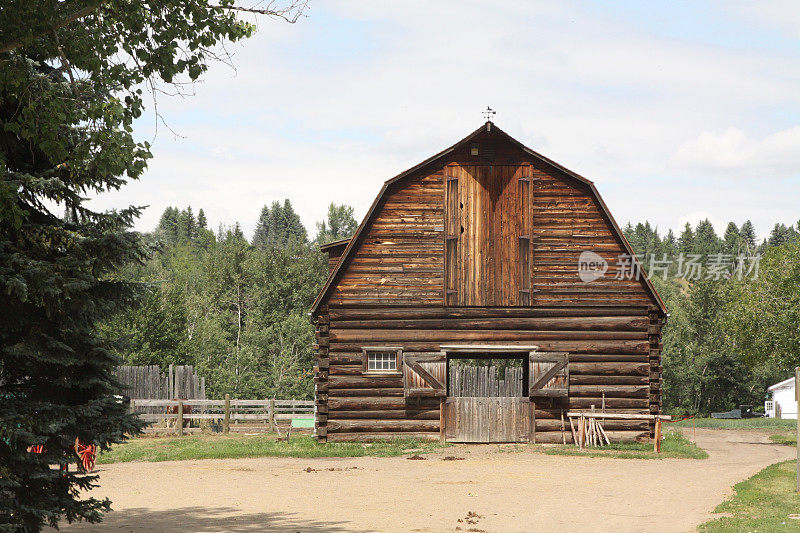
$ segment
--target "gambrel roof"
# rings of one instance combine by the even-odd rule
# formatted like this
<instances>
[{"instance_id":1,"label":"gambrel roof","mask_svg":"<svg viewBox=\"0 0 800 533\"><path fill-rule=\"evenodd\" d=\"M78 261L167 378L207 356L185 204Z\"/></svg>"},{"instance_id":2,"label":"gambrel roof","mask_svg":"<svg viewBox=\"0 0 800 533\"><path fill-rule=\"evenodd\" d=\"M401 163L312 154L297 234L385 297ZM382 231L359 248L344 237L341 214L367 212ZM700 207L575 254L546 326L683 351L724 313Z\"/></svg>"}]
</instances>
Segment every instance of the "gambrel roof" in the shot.
<instances>
[{"instance_id":1,"label":"gambrel roof","mask_svg":"<svg viewBox=\"0 0 800 533\"><path fill-rule=\"evenodd\" d=\"M481 134L491 132L541 162L573 178L586 185L609 221L616 236L618 236L628 254L632 257L641 274L646 289L653 298L662 312L666 315L666 308L631 247L596 188L592 181L568 169L522 144L499 128L493 122L489 121L456 143L409 169L386 181L351 240L343 240L326 244L320 247L327 250L348 243L336 267L330 274L325 285L316 299L311 309L312 314L316 315L319 308L328 297L343 273L363 234L375 215L389 187L427 167L432 166Z\"/></svg>"}]
</instances>

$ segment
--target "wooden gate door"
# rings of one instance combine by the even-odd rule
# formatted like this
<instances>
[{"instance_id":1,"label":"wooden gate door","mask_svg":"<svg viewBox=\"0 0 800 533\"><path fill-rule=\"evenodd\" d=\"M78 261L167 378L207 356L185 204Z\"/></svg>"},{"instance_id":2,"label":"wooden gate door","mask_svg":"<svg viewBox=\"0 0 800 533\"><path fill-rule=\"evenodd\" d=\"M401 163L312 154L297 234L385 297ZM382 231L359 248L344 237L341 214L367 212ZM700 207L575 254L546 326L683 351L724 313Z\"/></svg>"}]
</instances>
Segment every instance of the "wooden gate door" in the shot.
<instances>
[{"instance_id":1,"label":"wooden gate door","mask_svg":"<svg viewBox=\"0 0 800 533\"><path fill-rule=\"evenodd\" d=\"M530 442L532 425L531 403L529 398L521 397L448 397L444 403L445 439L450 442L489 443L514 442Z\"/></svg>"}]
</instances>

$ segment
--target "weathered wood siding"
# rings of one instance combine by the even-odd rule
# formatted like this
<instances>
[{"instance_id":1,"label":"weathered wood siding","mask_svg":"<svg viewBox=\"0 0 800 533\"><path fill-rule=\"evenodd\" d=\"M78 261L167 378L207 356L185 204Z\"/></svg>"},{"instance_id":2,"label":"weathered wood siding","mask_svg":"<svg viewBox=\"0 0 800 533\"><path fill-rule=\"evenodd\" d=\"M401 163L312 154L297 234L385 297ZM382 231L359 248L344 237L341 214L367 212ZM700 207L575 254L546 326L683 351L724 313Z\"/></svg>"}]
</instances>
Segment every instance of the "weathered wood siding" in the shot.
<instances>
[{"instance_id":1,"label":"weathered wood siding","mask_svg":"<svg viewBox=\"0 0 800 533\"><path fill-rule=\"evenodd\" d=\"M406 398L404 394L402 371L392 375L364 375L363 346L402 346L406 355L436 352L446 344L538 345L541 351L569 352L569 397L534 399L536 442L562 442L561 415L564 410L594 408L637 413L659 412L661 387L660 342L664 315L642 280L617 279L617 257L626 252L623 242L588 185L506 143L500 143L488 133L477 137L483 147L493 143L489 155L471 156L465 145L442 160L389 185L350 253L342 262L329 295L317 310L318 363L317 374L318 435L329 440L369 439L402 435L439 438L439 397ZM608 272L599 279L585 284L577 276L578 257L583 250L593 250L609 262ZM648 434L648 423L608 421L605 427L617 438L631 438ZM495 187L481 190L481 179L465 180L449 191L447 177L485 176L489 165L507 165L493 174ZM464 197L484 199L481 215L455 217L452 210ZM458 230L459 247L448 249L448 241ZM494 261L489 275L475 274L488 263ZM530 198L528 215L520 195ZM527 252L519 242L528 235ZM528 185L519 185L522 177L529 178ZM450 194L457 189L458 201Z\"/></svg>"},{"instance_id":2,"label":"weathered wood siding","mask_svg":"<svg viewBox=\"0 0 800 533\"><path fill-rule=\"evenodd\" d=\"M335 288L328 302L329 306L359 305L442 305L443 283L443 200L444 190L441 171L421 177L407 180L388 191L375 219L370 225Z\"/></svg>"},{"instance_id":3,"label":"weathered wood siding","mask_svg":"<svg viewBox=\"0 0 800 533\"><path fill-rule=\"evenodd\" d=\"M648 293L641 279L629 279L627 275L631 271L623 266L627 252L621 240L603 213L598 201L594 198L587 186L540 163L533 165L532 253L534 301L535 305L650 305L656 303ZM602 277L588 283L582 282L576 274L579 257L583 251L591 251L602 257L608 264L608 269Z\"/></svg>"},{"instance_id":4,"label":"weathered wood siding","mask_svg":"<svg viewBox=\"0 0 800 533\"><path fill-rule=\"evenodd\" d=\"M330 320L328 362L328 420L338 420L345 423L328 427L328 436L339 433L339 439L354 437L353 433L372 432L379 427L382 433L405 431L427 431L434 437L438 431L438 398L404 398L402 375L380 376L363 376L361 347L365 345L403 345L407 354L436 351L442 344L478 342L488 344L538 345L542 351L569 351L570 393L569 399L537 400L537 442L557 438L538 434L558 430L549 420L560 420L561 409L602 408L643 413L651 411L651 360L650 323L647 307L562 307L558 308L329 308ZM426 420L417 424L409 424L405 419Z\"/></svg>"}]
</instances>

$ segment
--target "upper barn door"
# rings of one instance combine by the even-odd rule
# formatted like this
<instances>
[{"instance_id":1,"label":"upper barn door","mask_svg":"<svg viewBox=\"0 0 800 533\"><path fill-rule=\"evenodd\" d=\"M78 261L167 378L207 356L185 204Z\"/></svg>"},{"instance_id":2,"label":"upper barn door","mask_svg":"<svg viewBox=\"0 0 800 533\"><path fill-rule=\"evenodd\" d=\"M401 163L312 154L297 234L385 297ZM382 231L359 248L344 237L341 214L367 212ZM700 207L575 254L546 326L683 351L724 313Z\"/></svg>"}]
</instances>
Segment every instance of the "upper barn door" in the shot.
<instances>
[{"instance_id":1,"label":"upper barn door","mask_svg":"<svg viewBox=\"0 0 800 533\"><path fill-rule=\"evenodd\" d=\"M445 168L445 240L445 304L455 306L530 306L531 269L530 260L531 206L530 166L481 165L477 166L453 166Z\"/></svg>"}]
</instances>

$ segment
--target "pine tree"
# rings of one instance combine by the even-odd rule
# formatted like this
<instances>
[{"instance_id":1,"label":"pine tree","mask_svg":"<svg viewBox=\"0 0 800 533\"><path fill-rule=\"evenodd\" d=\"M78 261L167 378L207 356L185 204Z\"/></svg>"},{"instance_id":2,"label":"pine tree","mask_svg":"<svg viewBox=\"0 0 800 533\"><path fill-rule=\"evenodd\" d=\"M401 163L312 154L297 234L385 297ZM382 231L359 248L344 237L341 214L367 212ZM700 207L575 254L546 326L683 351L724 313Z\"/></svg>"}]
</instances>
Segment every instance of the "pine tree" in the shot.
<instances>
[{"instance_id":1,"label":"pine tree","mask_svg":"<svg viewBox=\"0 0 800 533\"><path fill-rule=\"evenodd\" d=\"M690 224L687 222L684 227L683 231L678 239L678 249L680 253L685 254L691 254L695 253L695 242L694 232Z\"/></svg>"},{"instance_id":2,"label":"pine tree","mask_svg":"<svg viewBox=\"0 0 800 533\"><path fill-rule=\"evenodd\" d=\"M715 231L711 222L707 219L698 222L695 232L694 246L695 253L700 254L707 258L709 256L720 252L721 246L721 242Z\"/></svg>"},{"instance_id":3,"label":"pine tree","mask_svg":"<svg viewBox=\"0 0 800 533\"><path fill-rule=\"evenodd\" d=\"M197 233L196 226L196 221L190 206L180 212L177 219L177 226L176 230L177 242L184 243L189 242L196 237Z\"/></svg>"},{"instance_id":4,"label":"pine tree","mask_svg":"<svg viewBox=\"0 0 800 533\"><path fill-rule=\"evenodd\" d=\"M792 231L783 224L781 223L776 223L773 228L767 241L767 246L779 246L787 243L791 241Z\"/></svg>"},{"instance_id":5,"label":"pine tree","mask_svg":"<svg viewBox=\"0 0 800 533\"><path fill-rule=\"evenodd\" d=\"M239 222L236 222L233 228L232 229L230 234L232 239L244 241L245 239L244 234L242 230Z\"/></svg>"},{"instance_id":6,"label":"pine tree","mask_svg":"<svg viewBox=\"0 0 800 533\"><path fill-rule=\"evenodd\" d=\"M206 216L203 209L201 208L198 213L197 220L197 225L199 229L207 229L207 221Z\"/></svg>"},{"instance_id":7,"label":"pine tree","mask_svg":"<svg viewBox=\"0 0 800 533\"><path fill-rule=\"evenodd\" d=\"M275 201L269 207L265 205L262 209L254 233L252 244L259 247L277 246L284 247L293 242L307 243L307 233L298 214L294 210L289 200L287 199L282 203Z\"/></svg>"},{"instance_id":8,"label":"pine tree","mask_svg":"<svg viewBox=\"0 0 800 533\"><path fill-rule=\"evenodd\" d=\"M252 241L253 246L262 247L268 246L269 238L269 233L271 225L271 208L264 204L255 227L254 235Z\"/></svg>"},{"instance_id":9,"label":"pine tree","mask_svg":"<svg viewBox=\"0 0 800 533\"><path fill-rule=\"evenodd\" d=\"M744 244L750 252L750 253L754 253L757 245L756 240L756 236L753 224L749 219L741 226L740 233Z\"/></svg>"},{"instance_id":10,"label":"pine tree","mask_svg":"<svg viewBox=\"0 0 800 533\"><path fill-rule=\"evenodd\" d=\"M35 531L64 519L98 522L111 503L89 495L97 477L75 474L76 455L69 451L76 438L105 448L140 430L140 424L113 395L121 390L112 375L118 360L110 350L111 340L102 336L96 325L126 308L141 296L143 286L117 278L118 268L146 258L140 235L129 230L141 209L132 207L106 212L93 211L85 200L86 193L116 190L142 175L151 156L148 143L137 143L132 134L134 120L142 114L144 97L141 87L170 83L185 76L194 81L207 69L210 49L223 40L237 41L252 34L255 27L237 19L229 1L219 6L190 1L148 2L54 2L50 0L5 1L0 16L0 282L0 530ZM67 222L51 212L49 206L60 204L76 215ZM46 453L28 453L30 445L46 445ZM62 473L57 466L72 462L72 472Z\"/></svg>"},{"instance_id":11,"label":"pine tree","mask_svg":"<svg viewBox=\"0 0 800 533\"><path fill-rule=\"evenodd\" d=\"M737 225L733 222L729 222L723 238L724 244L724 253L731 255L737 255L743 251L743 240Z\"/></svg>"},{"instance_id":12,"label":"pine tree","mask_svg":"<svg viewBox=\"0 0 800 533\"><path fill-rule=\"evenodd\" d=\"M178 221L180 212L177 208L169 206L165 209L160 219L157 229L169 243L173 243L177 240L178 232Z\"/></svg>"},{"instance_id":13,"label":"pine tree","mask_svg":"<svg viewBox=\"0 0 800 533\"><path fill-rule=\"evenodd\" d=\"M85 443L96 443L105 448L140 430L140 424L114 396L120 390L111 374L118 361L111 351L111 341L100 334L96 323L127 307L144 290L140 285L117 280L111 276L121 265L145 259L140 237L128 229L141 211L134 207L108 212L93 211L85 204L84 191L118 188L126 182L119 169L127 169L127 178L137 178L144 168L147 147L134 143L126 130L134 116L122 109L118 118L87 122L87 115L112 104L111 95L86 80L80 84L92 97L80 103L65 73L51 65L61 60L55 46L42 45L33 58L22 53L4 55L0 78L0 160L0 286L5 288L0 294L0 528L39 530L45 523L55 525L60 517L97 521L109 502L90 497L81 500L78 494L94 485L95 477L75 473L76 454L69 452L77 437ZM61 202L74 217L64 220L50 213L47 204ZM47 452L37 455L26 450L32 445L44 445ZM72 472L63 474L54 465L72 463ZM82 68L79 57L74 68Z\"/></svg>"},{"instance_id":14,"label":"pine tree","mask_svg":"<svg viewBox=\"0 0 800 533\"><path fill-rule=\"evenodd\" d=\"M669 229L662 242L662 253L666 253L667 257L671 259L674 259L678 252L678 243L672 230L673 229Z\"/></svg>"},{"instance_id":15,"label":"pine tree","mask_svg":"<svg viewBox=\"0 0 800 533\"><path fill-rule=\"evenodd\" d=\"M300 216L294 209L289 199L285 199L283 207L283 215L285 222L285 228L283 232L283 236L279 244L285 246L291 242L300 243L306 243L308 240L307 231L302 223Z\"/></svg>"}]
</instances>

